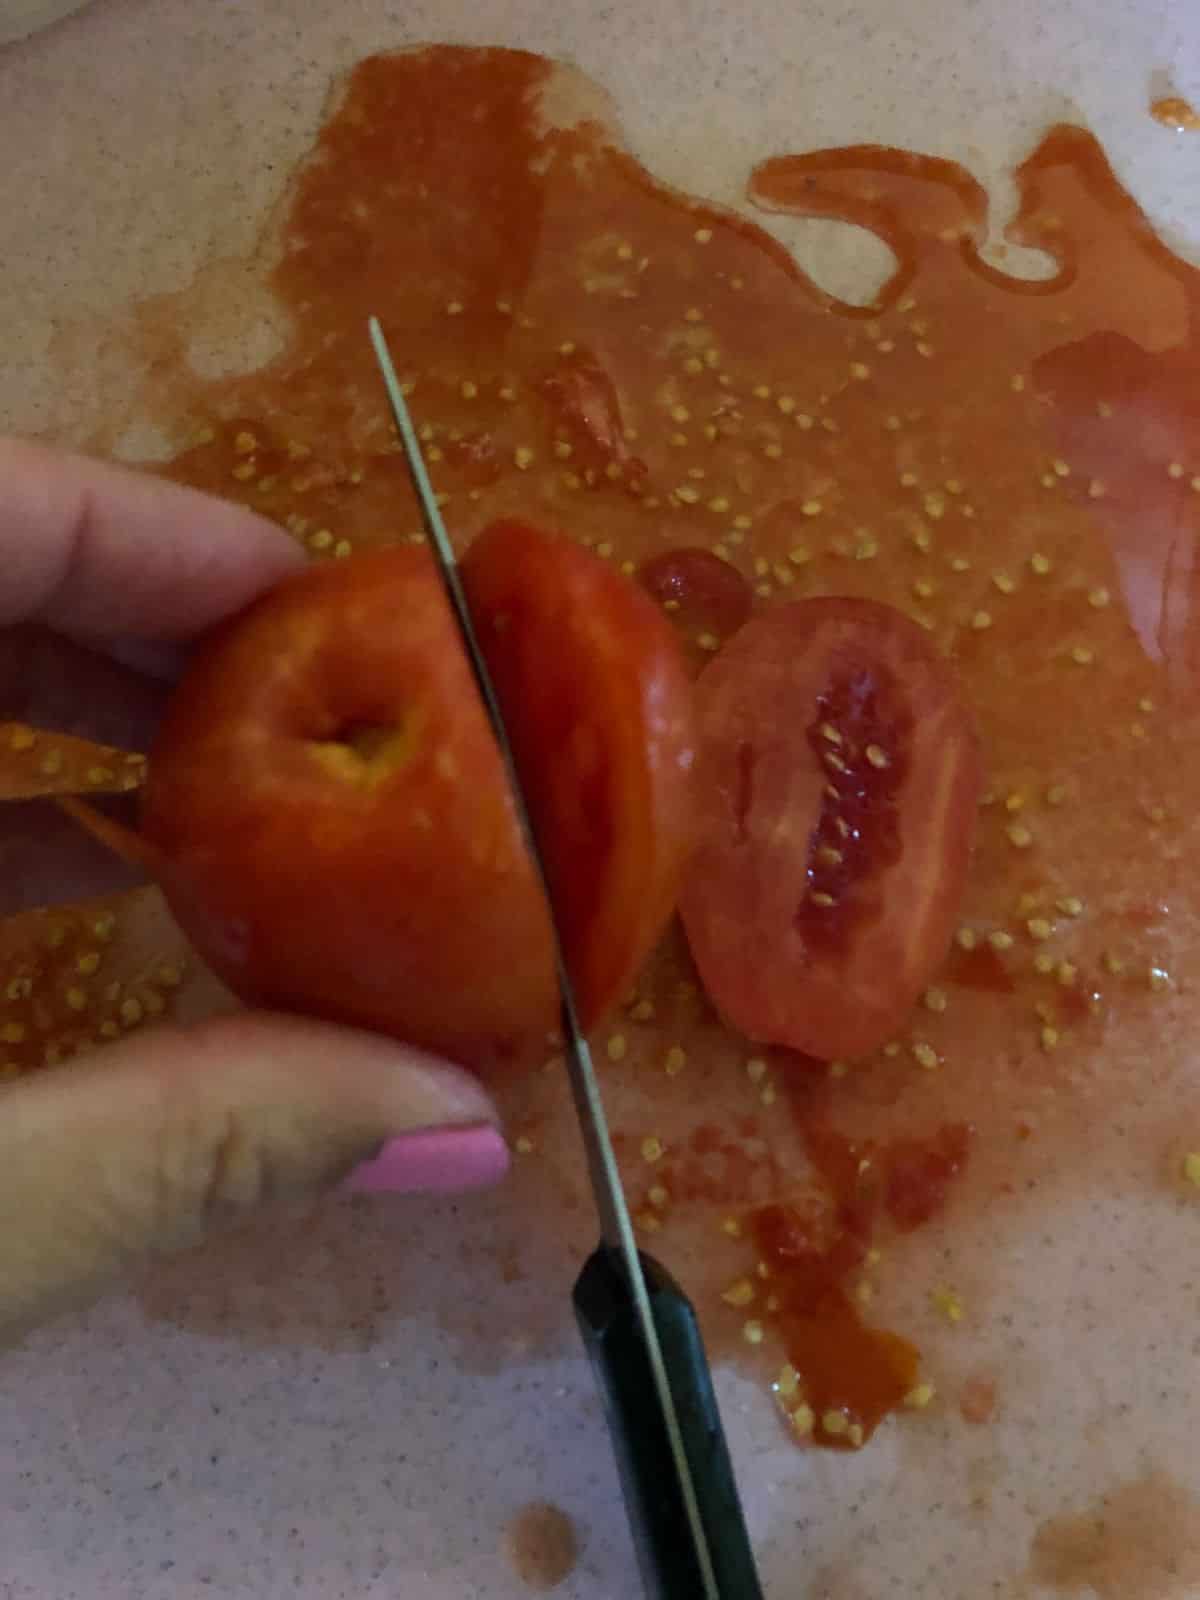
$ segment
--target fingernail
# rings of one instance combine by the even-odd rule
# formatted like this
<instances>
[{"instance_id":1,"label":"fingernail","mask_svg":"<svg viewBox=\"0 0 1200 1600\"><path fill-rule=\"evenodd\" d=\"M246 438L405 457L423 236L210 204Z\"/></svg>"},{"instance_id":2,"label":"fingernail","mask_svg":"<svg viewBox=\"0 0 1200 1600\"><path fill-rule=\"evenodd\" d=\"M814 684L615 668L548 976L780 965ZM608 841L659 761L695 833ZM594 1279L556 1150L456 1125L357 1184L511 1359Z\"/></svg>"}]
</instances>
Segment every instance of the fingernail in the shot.
<instances>
[{"instance_id":1,"label":"fingernail","mask_svg":"<svg viewBox=\"0 0 1200 1600\"><path fill-rule=\"evenodd\" d=\"M426 1130L391 1138L376 1156L355 1169L342 1185L344 1193L445 1193L482 1187L499 1181L508 1170L509 1152L501 1133L489 1123L472 1126Z\"/></svg>"}]
</instances>

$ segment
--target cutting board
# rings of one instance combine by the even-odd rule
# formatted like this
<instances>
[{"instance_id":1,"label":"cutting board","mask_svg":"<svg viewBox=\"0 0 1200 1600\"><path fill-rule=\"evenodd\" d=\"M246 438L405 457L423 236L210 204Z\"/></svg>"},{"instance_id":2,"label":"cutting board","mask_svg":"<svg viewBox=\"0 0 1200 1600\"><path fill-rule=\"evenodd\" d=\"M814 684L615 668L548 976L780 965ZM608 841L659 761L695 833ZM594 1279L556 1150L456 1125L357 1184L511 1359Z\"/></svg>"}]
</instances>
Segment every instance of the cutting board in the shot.
<instances>
[{"instance_id":1,"label":"cutting board","mask_svg":"<svg viewBox=\"0 0 1200 1600\"><path fill-rule=\"evenodd\" d=\"M661 179L736 208L754 162L781 152L872 141L948 157L967 165L992 193L995 243L1012 202L1011 169L1053 121L1088 125L1165 238L1186 257L1200 251L1200 138L1176 137L1149 118L1150 99L1168 89L1200 99L1200 19L1167 0L1131 9L1115 0L1068 0L1049 11L1030 0L895 0L885 7L665 0L656 7L490 3L320 5L291 0L223 7L97 0L81 13L0 52L0 427L73 443L104 431L150 319L184 291L206 311L194 360L213 376L267 360L283 336L264 284L262 242L345 71L367 53L433 40L523 46L575 63L602 87L634 153ZM636 1593L635 1570L597 1398L568 1319L570 1267L591 1230L585 1207L552 1245L512 1237L503 1194L454 1202L344 1203L213 1246L0 1357L0 1591L19 1600L321 1597L515 1600L541 1588L577 1600L616 1600ZM1195 1450L1196 1205L1167 1183L1132 1184L1117 1155L985 1215L925 1231L891 1289L891 1306L952 1384L992 1384L1002 1401L983 1427L950 1406L913 1425L888 1427L854 1455L801 1449L781 1431L770 1396L728 1368L717 1375L768 1593L783 1600L948 1600L1095 1593L1103 1600L1183 1600L1200 1592L1200 1475ZM863 298L888 270L877 240L850 225L758 217L824 286ZM970 1328L953 1328L903 1284L907 1262L969 1287ZM113 453L144 462L164 451L150 403L109 441Z\"/></svg>"}]
</instances>

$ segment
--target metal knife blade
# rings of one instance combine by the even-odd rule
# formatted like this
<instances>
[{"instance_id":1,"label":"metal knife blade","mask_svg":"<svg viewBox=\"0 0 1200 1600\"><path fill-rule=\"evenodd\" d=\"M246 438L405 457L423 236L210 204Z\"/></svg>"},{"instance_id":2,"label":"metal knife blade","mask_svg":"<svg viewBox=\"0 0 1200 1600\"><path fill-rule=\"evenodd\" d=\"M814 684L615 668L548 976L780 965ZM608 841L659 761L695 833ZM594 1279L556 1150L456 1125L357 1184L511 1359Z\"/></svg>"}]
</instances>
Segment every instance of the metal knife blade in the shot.
<instances>
[{"instance_id":1,"label":"metal knife blade","mask_svg":"<svg viewBox=\"0 0 1200 1600\"><path fill-rule=\"evenodd\" d=\"M580 1026L578 1009L543 860L498 699L473 624L454 553L432 489L423 455L380 323L372 316L367 326L422 511L424 522L500 752L528 849L550 909L568 1072L582 1134L604 1242L621 1259L645 1347L692 1538L705 1600L721 1600L713 1559L681 1430L679 1418L588 1044Z\"/></svg>"}]
</instances>

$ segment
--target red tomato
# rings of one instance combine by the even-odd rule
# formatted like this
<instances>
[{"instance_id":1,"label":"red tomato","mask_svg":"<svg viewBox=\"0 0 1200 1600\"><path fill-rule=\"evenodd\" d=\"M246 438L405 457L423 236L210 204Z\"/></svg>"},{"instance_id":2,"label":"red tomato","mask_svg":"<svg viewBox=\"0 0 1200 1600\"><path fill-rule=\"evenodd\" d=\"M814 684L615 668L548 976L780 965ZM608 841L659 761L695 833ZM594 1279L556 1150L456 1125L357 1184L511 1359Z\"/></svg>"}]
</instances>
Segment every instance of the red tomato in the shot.
<instances>
[{"instance_id":1,"label":"red tomato","mask_svg":"<svg viewBox=\"0 0 1200 1600\"><path fill-rule=\"evenodd\" d=\"M174 696L151 757L141 822L172 908L199 951L242 998L380 1029L480 1068L534 1051L558 1022L549 921L496 746L430 553L407 547L316 566L279 586L208 642ZM637 760L623 726L602 715L590 722L593 790L571 793L569 759L555 778L556 804L566 821L575 810L601 827L604 797L611 792L627 809L606 825L633 828L652 876L624 919L610 909L624 859L614 850L577 858L572 873L558 872L581 966L581 997L591 1018L603 1010L662 923L674 850L654 830L671 822L652 789L636 791ZM524 630L548 626L538 605L569 616L582 569L594 569L628 653L580 665L547 656L550 668L607 696L614 675L638 685L649 706L671 698L671 671L655 651L639 654L643 597L588 554L525 530L516 543L537 544L541 595L496 649L521 656ZM559 728L540 728L532 707L521 720L535 790L553 762ZM573 645L586 654L596 636L582 632ZM598 905L610 913L589 928L587 912ZM641 752L643 768L661 748L649 743Z\"/></svg>"},{"instance_id":2,"label":"red tomato","mask_svg":"<svg viewBox=\"0 0 1200 1600\"><path fill-rule=\"evenodd\" d=\"M966 878L981 769L972 721L951 670L916 626L890 607L863 600L815 598L776 607L744 626L698 680L700 834L680 903L686 932L706 990L730 1023L755 1041L786 1046L825 1059L860 1056L885 1042L902 1024L948 950Z\"/></svg>"},{"instance_id":3,"label":"red tomato","mask_svg":"<svg viewBox=\"0 0 1200 1600\"><path fill-rule=\"evenodd\" d=\"M691 781L694 750L692 693L673 631L650 600L618 572L562 536L543 534L521 523L503 521L485 530L468 550L462 571L473 617L502 706L542 852L585 1025L625 992L675 907L683 866L692 841Z\"/></svg>"}]
</instances>

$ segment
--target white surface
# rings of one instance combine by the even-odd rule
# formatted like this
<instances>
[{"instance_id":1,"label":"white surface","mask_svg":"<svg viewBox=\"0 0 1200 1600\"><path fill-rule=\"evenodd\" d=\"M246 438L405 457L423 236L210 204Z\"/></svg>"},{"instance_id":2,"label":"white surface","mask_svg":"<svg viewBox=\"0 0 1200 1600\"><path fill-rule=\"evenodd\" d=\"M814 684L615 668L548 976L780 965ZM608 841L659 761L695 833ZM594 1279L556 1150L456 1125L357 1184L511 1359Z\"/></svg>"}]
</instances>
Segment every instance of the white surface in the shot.
<instances>
[{"instance_id":1,"label":"white surface","mask_svg":"<svg viewBox=\"0 0 1200 1600\"><path fill-rule=\"evenodd\" d=\"M0 44L27 37L39 30L82 8L90 0L0 0Z\"/></svg>"}]
</instances>

